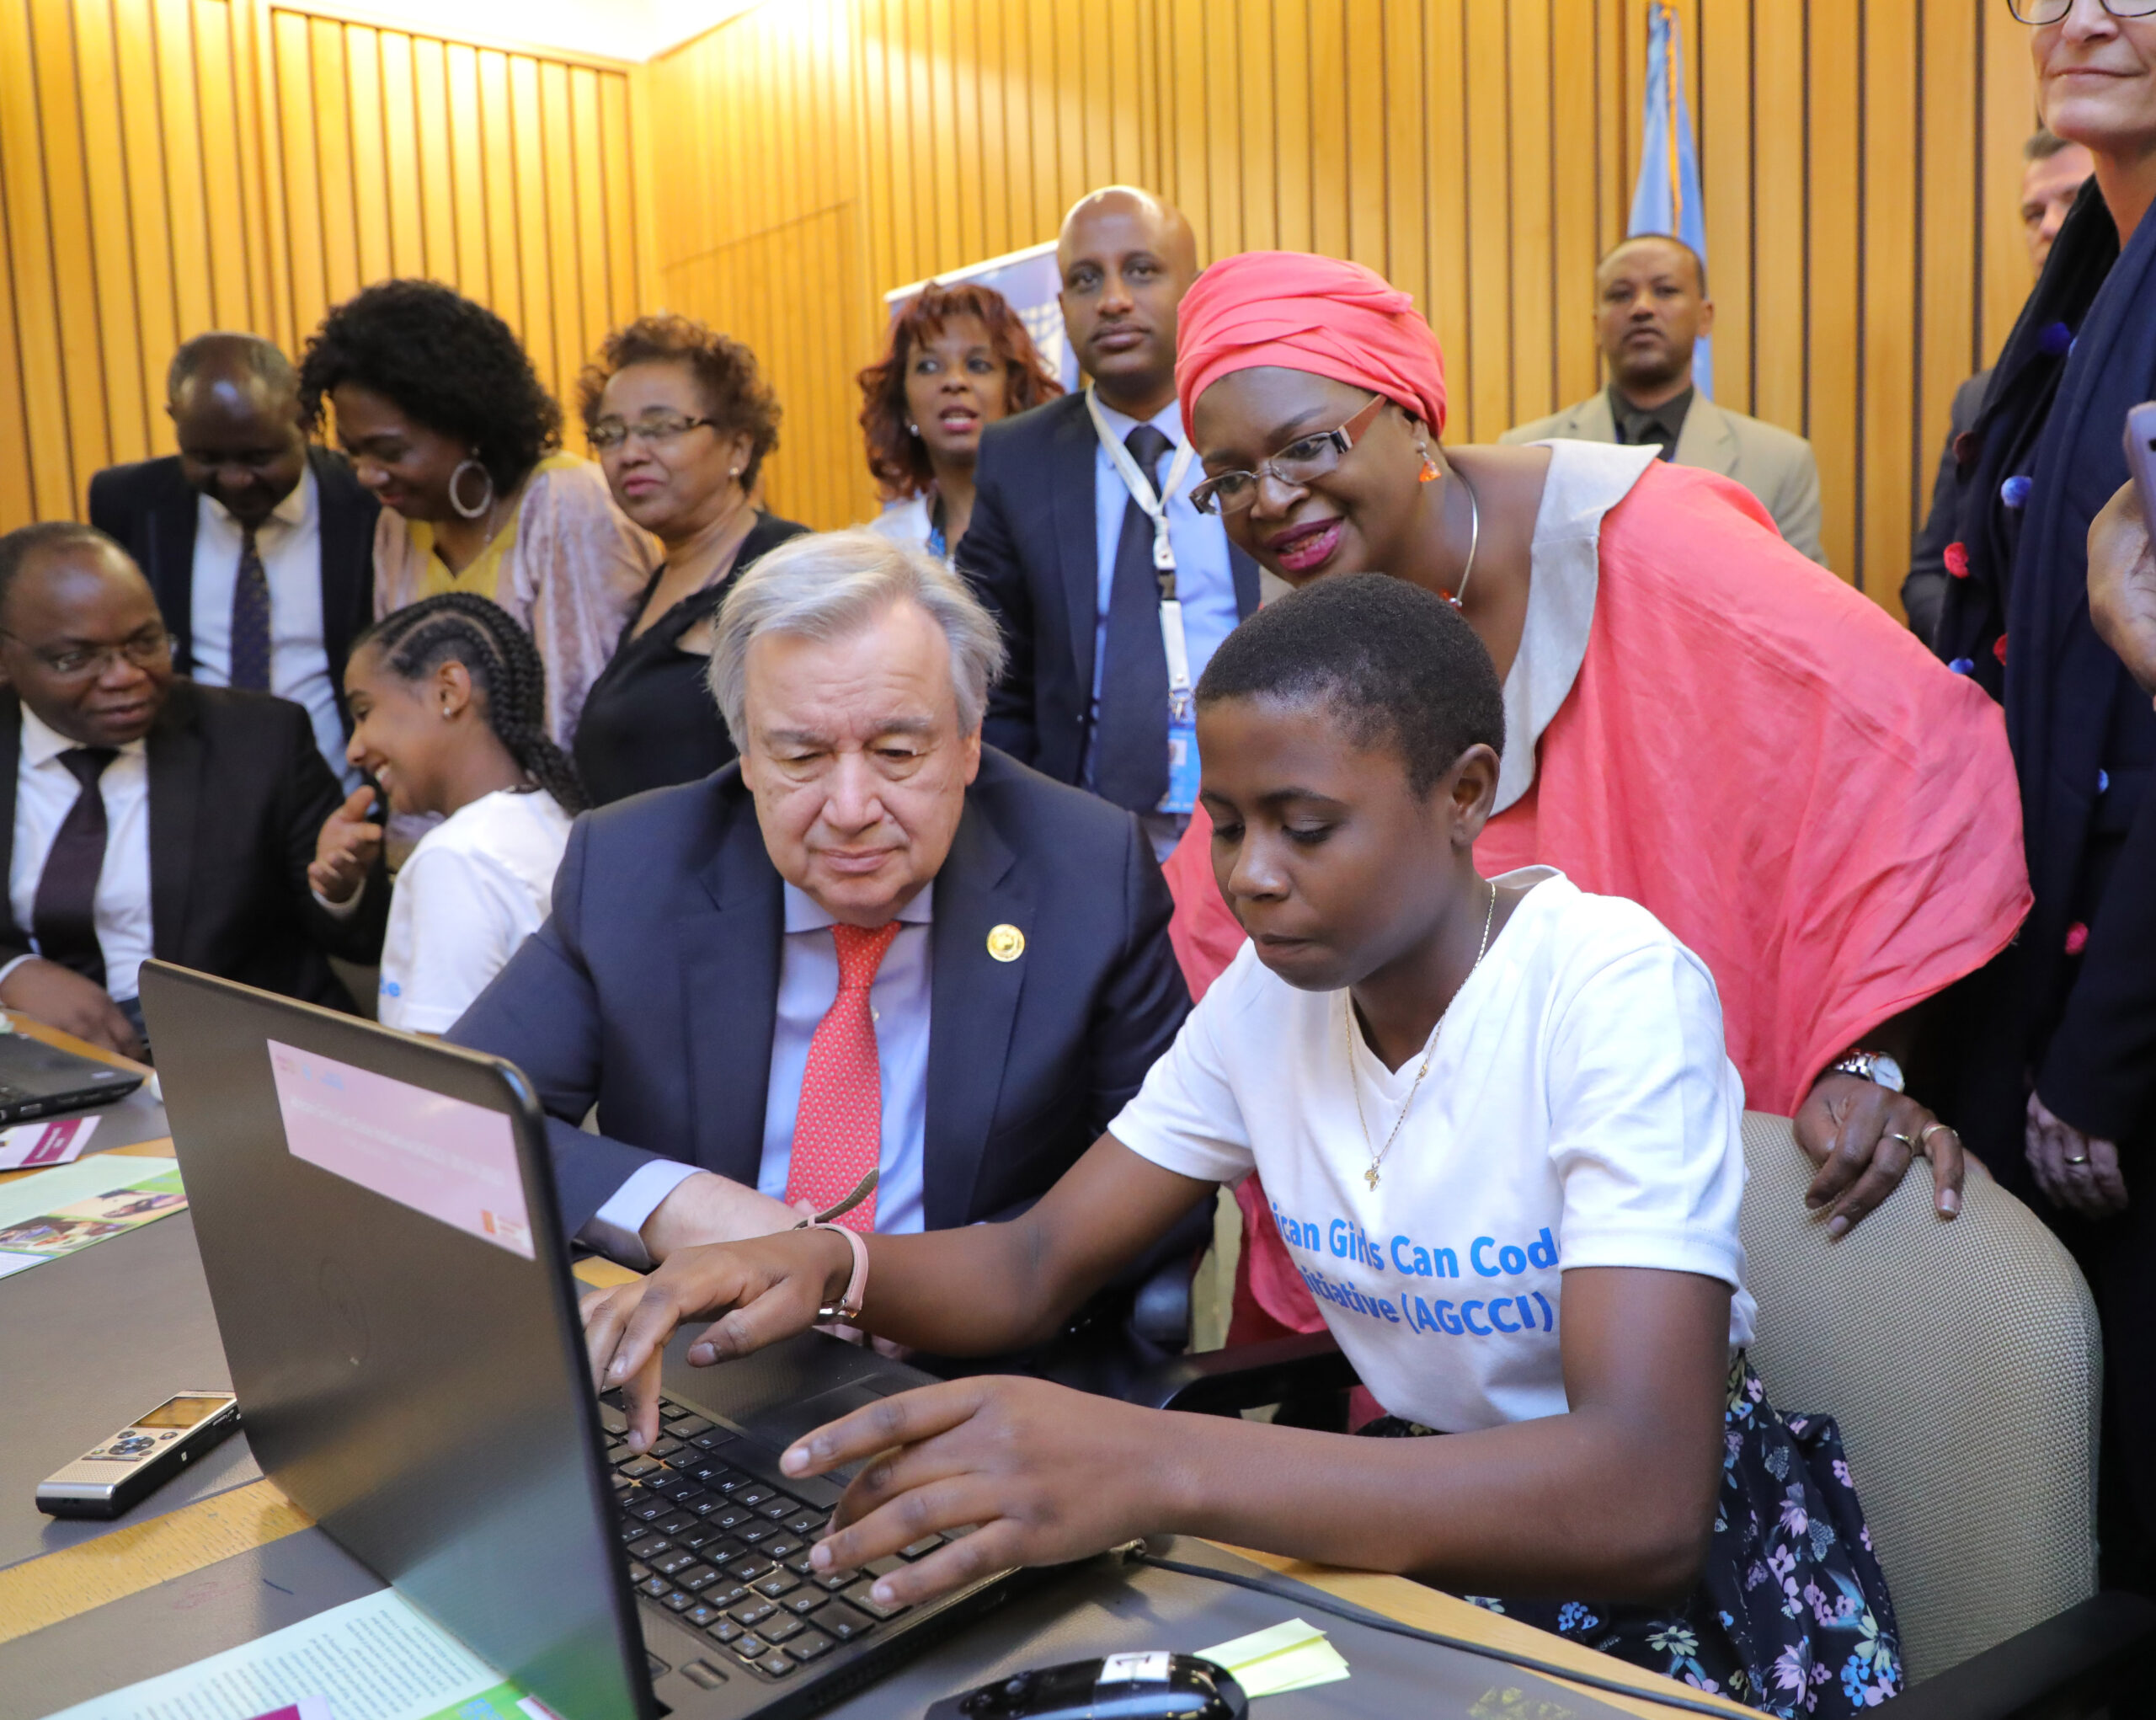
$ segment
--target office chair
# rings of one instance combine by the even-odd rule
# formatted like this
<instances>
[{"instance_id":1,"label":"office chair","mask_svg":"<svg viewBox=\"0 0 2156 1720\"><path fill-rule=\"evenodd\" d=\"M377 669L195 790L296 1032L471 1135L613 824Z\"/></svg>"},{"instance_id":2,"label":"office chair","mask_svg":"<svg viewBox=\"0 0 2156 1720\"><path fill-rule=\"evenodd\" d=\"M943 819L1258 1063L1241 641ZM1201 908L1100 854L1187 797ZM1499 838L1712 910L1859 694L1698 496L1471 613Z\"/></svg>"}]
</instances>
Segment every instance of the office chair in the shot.
<instances>
[{"instance_id":1,"label":"office chair","mask_svg":"<svg viewBox=\"0 0 2156 1720\"><path fill-rule=\"evenodd\" d=\"M1750 1355L1777 1408L1835 1416L1897 1610L1910 1689L1892 1705L1899 1720L2004 1720L2009 1716L2102 1712L2111 1689L2156 1648L2156 1603L2097 1589L2095 1493L2102 1365L2094 1303L2072 1258L2042 1221L1972 1162L1961 1215L1945 1224L1932 1213L1930 1180L1921 1167L1844 1240L1832 1243L1801 1204L1813 1168L1794 1141L1790 1120L1753 1112L1742 1125L1749 1178L1740 1222L1759 1322ZM1150 1379L1142 1400L1162 1407L1222 1414L1354 1384L1353 1372L1326 1334L1179 1359Z\"/></svg>"}]
</instances>

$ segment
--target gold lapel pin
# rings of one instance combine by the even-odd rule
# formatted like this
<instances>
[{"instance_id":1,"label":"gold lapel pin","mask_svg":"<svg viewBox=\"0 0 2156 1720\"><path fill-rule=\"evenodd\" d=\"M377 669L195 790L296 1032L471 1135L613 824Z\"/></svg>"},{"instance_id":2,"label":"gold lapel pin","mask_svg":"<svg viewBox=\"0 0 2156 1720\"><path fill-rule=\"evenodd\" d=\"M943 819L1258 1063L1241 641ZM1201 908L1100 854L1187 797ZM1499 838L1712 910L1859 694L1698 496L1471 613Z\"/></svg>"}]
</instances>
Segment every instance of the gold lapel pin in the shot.
<instances>
[{"instance_id":1,"label":"gold lapel pin","mask_svg":"<svg viewBox=\"0 0 2156 1720\"><path fill-rule=\"evenodd\" d=\"M1022 932L1015 925L1003 923L992 927L987 934L986 950L994 959L1004 963L1014 961L1024 952L1025 940Z\"/></svg>"}]
</instances>

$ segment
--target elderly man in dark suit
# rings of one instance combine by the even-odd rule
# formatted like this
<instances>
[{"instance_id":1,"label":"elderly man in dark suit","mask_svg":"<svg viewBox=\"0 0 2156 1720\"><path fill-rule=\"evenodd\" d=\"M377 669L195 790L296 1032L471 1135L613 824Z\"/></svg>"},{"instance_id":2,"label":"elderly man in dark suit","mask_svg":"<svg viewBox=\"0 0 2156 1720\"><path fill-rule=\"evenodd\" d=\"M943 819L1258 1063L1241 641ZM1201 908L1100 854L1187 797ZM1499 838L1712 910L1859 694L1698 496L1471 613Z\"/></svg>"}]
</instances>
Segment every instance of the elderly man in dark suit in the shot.
<instances>
[{"instance_id":1,"label":"elderly man in dark suit","mask_svg":"<svg viewBox=\"0 0 2156 1720\"><path fill-rule=\"evenodd\" d=\"M24 526L0 538L0 854L8 894L0 919L0 1002L129 1055L142 1051L135 976L143 959L155 956L296 997L350 1008L324 952L366 964L378 953L387 902L342 922L314 900L306 879L319 829L341 799L302 707L268 695L202 687L173 676L169 634L147 581L118 545L90 526L61 522Z\"/></svg>"},{"instance_id":2,"label":"elderly man in dark suit","mask_svg":"<svg viewBox=\"0 0 2156 1720\"><path fill-rule=\"evenodd\" d=\"M108 468L93 476L88 493L90 521L125 547L147 578L174 639L175 670L204 685L275 693L306 707L324 761L352 788L358 777L344 756L350 723L343 704L343 672L352 640L373 618L372 541L381 506L339 454L310 443L302 427L293 366L275 345L252 334L199 334L180 346L168 371L168 407L180 450L176 456Z\"/></svg>"},{"instance_id":3,"label":"elderly man in dark suit","mask_svg":"<svg viewBox=\"0 0 2156 1720\"><path fill-rule=\"evenodd\" d=\"M1171 905L1156 863L1132 815L1039 775L981 744L982 713L1001 649L993 622L958 579L928 554L859 531L799 538L773 551L736 582L718 620L710 679L741 761L703 781L619 802L579 820L555 883L552 914L451 1032L452 1041L512 1060L531 1077L548 1114L561 1211L578 1239L639 1267L683 1246L767 1233L841 1203L873 1170L878 1184L841 1221L885 1231L949 1227L1009 1215L1039 1197L1091 1144L1171 1041L1190 1005L1166 934ZM595 1103L598 1134L577 1126Z\"/></svg>"},{"instance_id":4,"label":"elderly man in dark suit","mask_svg":"<svg viewBox=\"0 0 2156 1720\"><path fill-rule=\"evenodd\" d=\"M1175 847L1193 806L1198 768L1189 694L1216 646L1260 601L1257 564L1229 543L1219 518L1198 512L1187 495L1198 479L1174 389L1177 306L1197 272L1195 243L1187 219L1149 192L1111 186L1086 196L1067 215L1059 238L1059 298L1071 345L1091 382L1086 389L990 426L980 439L974 510L956 564L1000 620L1010 662L987 712L986 740L1037 769L1137 813L1162 858Z\"/></svg>"}]
</instances>

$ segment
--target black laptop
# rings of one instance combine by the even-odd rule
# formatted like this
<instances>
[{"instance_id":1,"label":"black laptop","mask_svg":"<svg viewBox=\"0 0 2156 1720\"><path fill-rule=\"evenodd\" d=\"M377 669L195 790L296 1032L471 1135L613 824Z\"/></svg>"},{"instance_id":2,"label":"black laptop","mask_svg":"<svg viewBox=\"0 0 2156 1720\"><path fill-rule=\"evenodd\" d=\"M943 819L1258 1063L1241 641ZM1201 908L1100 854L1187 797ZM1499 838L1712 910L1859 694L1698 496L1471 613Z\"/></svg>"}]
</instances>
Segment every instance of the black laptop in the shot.
<instances>
[{"instance_id":1,"label":"black laptop","mask_svg":"<svg viewBox=\"0 0 2156 1720\"><path fill-rule=\"evenodd\" d=\"M141 1087L143 1075L60 1049L21 1033L0 1033L0 1127L92 1108L119 1100Z\"/></svg>"},{"instance_id":2,"label":"black laptop","mask_svg":"<svg viewBox=\"0 0 2156 1720\"><path fill-rule=\"evenodd\" d=\"M260 1466L326 1532L478 1654L568 1720L652 1720L666 1712L716 1719L808 1712L844 1697L1005 1594L1008 1573L919 1608L881 1609L867 1593L883 1562L860 1573L812 1573L806 1556L841 1492L830 1480L782 1478L778 1453L806 1429L930 1376L815 1332L716 1370L688 1369L677 1340L665 1369L664 1437L641 1456L622 1445L620 1405L592 1396L539 1105L512 1065L153 961L142 968L141 991L200 1253L248 1436ZM904 1552L917 1558L942 1542L933 1536Z\"/></svg>"}]
</instances>

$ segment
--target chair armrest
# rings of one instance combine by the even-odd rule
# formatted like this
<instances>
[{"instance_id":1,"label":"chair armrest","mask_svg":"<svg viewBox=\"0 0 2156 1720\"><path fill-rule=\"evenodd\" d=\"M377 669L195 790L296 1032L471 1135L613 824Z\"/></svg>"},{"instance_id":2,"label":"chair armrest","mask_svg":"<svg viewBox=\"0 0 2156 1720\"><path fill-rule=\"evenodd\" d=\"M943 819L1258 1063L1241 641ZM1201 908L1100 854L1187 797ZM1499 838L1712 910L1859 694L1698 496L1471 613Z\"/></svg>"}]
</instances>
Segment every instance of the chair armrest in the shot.
<instances>
[{"instance_id":1,"label":"chair armrest","mask_svg":"<svg viewBox=\"0 0 2156 1720\"><path fill-rule=\"evenodd\" d=\"M2156 1601L2124 1591L2105 1590L1911 1688L1890 1704L1894 1720L2028 1720L2129 1712L2148 1691L2148 1661L2156 1650Z\"/></svg>"},{"instance_id":2,"label":"chair armrest","mask_svg":"<svg viewBox=\"0 0 2156 1720\"><path fill-rule=\"evenodd\" d=\"M1139 1378L1127 1394L1129 1401L1153 1408L1222 1415L1317 1392L1347 1389L1358 1383L1354 1370L1329 1333L1318 1333L1174 1358Z\"/></svg>"}]
</instances>

